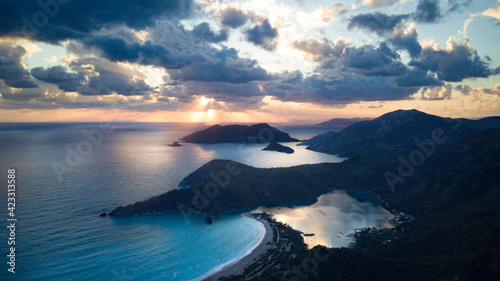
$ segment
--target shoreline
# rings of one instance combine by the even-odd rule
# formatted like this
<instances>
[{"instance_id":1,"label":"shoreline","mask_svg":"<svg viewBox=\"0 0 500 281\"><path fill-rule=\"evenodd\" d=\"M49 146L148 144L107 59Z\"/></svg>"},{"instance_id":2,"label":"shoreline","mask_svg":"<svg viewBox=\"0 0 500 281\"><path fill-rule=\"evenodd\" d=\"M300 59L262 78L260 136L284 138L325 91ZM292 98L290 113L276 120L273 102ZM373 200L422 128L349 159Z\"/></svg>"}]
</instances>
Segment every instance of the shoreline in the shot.
<instances>
[{"instance_id":1,"label":"shoreline","mask_svg":"<svg viewBox=\"0 0 500 281\"><path fill-rule=\"evenodd\" d=\"M225 266L221 269L217 271L209 276L205 278L199 279L206 281L214 281L224 276L228 276L236 274L245 269L245 267L255 261L260 255L261 255L268 251L269 245L266 244L273 241L273 231L268 221L264 219L259 220L248 213L245 213L244 216L254 219L264 225L265 231L264 237L257 247L254 248L250 253L235 261Z\"/></svg>"}]
</instances>

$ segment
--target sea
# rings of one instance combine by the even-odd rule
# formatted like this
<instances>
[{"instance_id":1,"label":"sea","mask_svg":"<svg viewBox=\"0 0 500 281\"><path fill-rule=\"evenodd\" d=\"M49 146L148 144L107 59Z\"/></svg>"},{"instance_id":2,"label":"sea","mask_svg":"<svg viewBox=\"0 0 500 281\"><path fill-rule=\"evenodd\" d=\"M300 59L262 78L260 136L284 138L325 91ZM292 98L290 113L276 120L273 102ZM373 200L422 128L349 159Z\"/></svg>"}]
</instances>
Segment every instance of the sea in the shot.
<instances>
[{"instance_id":1,"label":"sea","mask_svg":"<svg viewBox=\"0 0 500 281\"><path fill-rule=\"evenodd\" d=\"M200 280L251 252L264 237L264 226L256 221L241 215L230 215L217 218L212 225L206 224L201 216L183 217L180 212L124 217L99 217L101 213L110 211L119 206L135 203L177 188L182 179L209 161L215 159L228 159L256 167L268 168L327 162L340 162L346 159L308 150L296 143L287 143L296 153L288 154L262 150L265 144L184 144L180 148L166 145L190 133L210 126L200 123L4 123L0 127L0 218L2 225L0 232L0 280ZM315 227L297 223L292 225L303 231L314 231L317 237L333 237L324 244L331 246L345 246L334 239L344 227L338 227L340 219L350 229L381 224L388 216L379 205L356 200L347 193L337 192L334 200L321 200L317 202L337 209L334 213L322 208L318 221L337 227ZM329 130L322 127L272 124L302 141ZM8 174L8 170L15 171L15 204L15 209L8 209ZM303 207L271 210L280 220L292 222L294 211L304 212ZM343 208L338 204L349 201L349 208ZM315 218L313 212L307 215L309 220ZM349 216L356 216L349 225ZM309 241L310 245L323 242ZM337 217L342 211L346 216ZM308 206L314 211L317 206Z\"/></svg>"}]
</instances>

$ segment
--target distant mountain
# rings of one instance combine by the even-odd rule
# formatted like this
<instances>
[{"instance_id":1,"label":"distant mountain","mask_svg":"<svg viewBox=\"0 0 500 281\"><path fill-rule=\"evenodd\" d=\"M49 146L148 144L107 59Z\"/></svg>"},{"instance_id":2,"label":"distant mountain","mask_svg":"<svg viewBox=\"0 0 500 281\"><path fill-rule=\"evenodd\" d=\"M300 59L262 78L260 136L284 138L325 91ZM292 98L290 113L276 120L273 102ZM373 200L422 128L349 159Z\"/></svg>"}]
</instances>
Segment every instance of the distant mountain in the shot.
<instances>
[{"instance_id":1,"label":"distant mountain","mask_svg":"<svg viewBox=\"0 0 500 281\"><path fill-rule=\"evenodd\" d=\"M488 117L476 120L462 118L458 119L456 119L472 128L480 130L483 130L487 129L494 128L500 129L500 116L494 116L492 117Z\"/></svg>"},{"instance_id":2,"label":"distant mountain","mask_svg":"<svg viewBox=\"0 0 500 281\"><path fill-rule=\"evenodd\" d=\"M282 145L275 142L272 142L265 148L261 150L270 151L274 151L281 152L289 154L294 153L294 150L291 148L287 146Z\"/></svg>"},{"instance_id":3,"label":"distant mountain","mask_svg":"<svg viewBox=\"0 0 500 281\"><path fill-rule=\"evenodd\" d=\"M333 128L343 128L348 126L362 121L366 121L373 120L373 118L361 118L355 117L357 118L337 118L331 119L331 120L316 124L316 126L330 127Z\"/></svg>"},{"instance_id":4,"label":"distant mountain","mask_svg":"<svg viewBox=\"0 0 500 281\"><path fill-rule=\"evenodd\" d=\"M328 132L314 137L301 144L308 145L307 149L315 151L347 157L358 154L369 155L384 153L401 150L414 146L416 142L433 139L433 135L440 140L439 145L450 143L478 131L465 124L450 118L444 118L428 114L415 110L398 110L383 115L375 119L368 121L362 121L349 126L338 132Z\"/></svg>"},{"instance_id":5,"label":"distant mountain","mask_svg":"<svg viewBox=\"0 0 500 281\"><path fill-rule=\"evenodd\" d=\"M248 126L246 125L231 125L225 126L215 125L204 130L196 132L182 138L185 142L192 143L203 143L207 144L222 143L268 143L273 141L276 142L298 142L299 140L291 137L287 134L265 123Z\"/></svg>"},{"instance_id":6,"label":"distant mountain","mask_svg":"<svg viewBox=\"0 0 500 281\"><path fill-rule=\"evenodd\" d=\"M326 163L296 166L287 168L256 168L227 160L212 160L185 178L180 184L189 188L176 189L156 197L114 210L111 215L125 215L160 212L183 209L190 212L194 209L202 213L217 215L235 211L246 211L262 206L305 205L314 203L319 195L337 189L355 189L368 191L378 195L387 203L398 210L415 215L431 213L476 196L486 190L500 186L500 129L491 129L477 133L448 145L435 147L429 155L418 146L394 153L380 160L374 159L380 156L364 157L358 156L340 163ZM414 159L408 160L415 151L419 151L424 157L416 164ZM426 151L431 152L430 145ZM395 182L391 188L390 181ZM394 175L387 177L388 172Z\"/></svg>"}]
</instances>

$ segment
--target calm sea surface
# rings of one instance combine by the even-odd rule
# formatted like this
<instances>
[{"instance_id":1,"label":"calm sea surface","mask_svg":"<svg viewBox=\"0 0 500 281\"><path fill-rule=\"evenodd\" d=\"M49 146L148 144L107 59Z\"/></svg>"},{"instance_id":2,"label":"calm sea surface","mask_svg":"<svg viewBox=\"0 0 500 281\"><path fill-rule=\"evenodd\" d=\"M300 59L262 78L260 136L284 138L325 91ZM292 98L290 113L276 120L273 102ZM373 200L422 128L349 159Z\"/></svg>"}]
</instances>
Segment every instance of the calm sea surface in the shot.
<instances>
[{"instance_id":1,"label":"calm sea surface","mask_svg":"<svg viewBox=\"0 0 500 281\"><path fill-rule=\"evenodd\" d=\"M343 161L337 157L307 150L302 146L289 145L297 152L290 155L260 150L266 145L224 144L208 145L186 144L182 147L169 147L168 144L193 131L208 127L202 124L182 124L114 123L111 131L95 123L77 123L73 124L0 124L0 179L3 184L0 199L0 219L3 223L0 232L0 251L1 255L0 280L191 280L203 276L240 257L255 247L263 237L263 228L261 224L240 215L228 216L215 220L213 225L204 224L203 218L192 217L187 222L179 213L121 218L99 217L100 213L110 211L118 206L133 203L174 189L184 177L212 159L229 159L257 167L285 167L299 164ZM7 272L8 239L7 222L7 169L16 169L16 267L16 275ZM306 139L326 131L324 128L277 126L295 138ZM387 214L372 214L370 210L366 212L354 212L358 216L365 216L366 226ZM357 220L355 224L360 227L361 222Z\"/></svg>"}]
</instances>

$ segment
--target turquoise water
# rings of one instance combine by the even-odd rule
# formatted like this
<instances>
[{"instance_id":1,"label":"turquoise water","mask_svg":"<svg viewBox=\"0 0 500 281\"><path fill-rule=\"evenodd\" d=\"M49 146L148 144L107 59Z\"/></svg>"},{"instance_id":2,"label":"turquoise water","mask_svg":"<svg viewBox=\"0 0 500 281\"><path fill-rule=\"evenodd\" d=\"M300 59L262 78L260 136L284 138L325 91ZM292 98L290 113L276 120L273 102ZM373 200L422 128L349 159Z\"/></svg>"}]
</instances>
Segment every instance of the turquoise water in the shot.
<instances>
[{"instance_id":1,"label":"turquoise water","mask_svg":"<svg viewBox=\"0 0 500 281\"><path fill-rule=\"evenodd\" d=\"M190 280L198 278L242 256L258 244L264 234L261 223L239 215L220 218L211 225L204 224L203 218L192 217L187 221L178 213L121 218L99 217L99 213L112 211L115 207L140 201L175 188L184 177L212 159L230 159L258 167L283 167L297 164L341 161L337 157L310 151L293 146L297 153L290 155L260 150L264 145L239 145L235 144L205 145L187 144L182 147L170 147L166 145L195 130L205 127L200 125L117 123L112 131L103 134L102 141L92 144L83 132L105 132L96 123L76 124L0 124L0 181L6 183L7 169L15 168L17 177L16 200L16 275L7 272L7 210L6 190L0 197L0 218L3 222L0 232L0 250L3 257L0 268L0 280ZM323 129L280 128L301 139L321 133ZM75 160L70 156L79 149L83 157Z\"/></svg>"}]
</instances>

